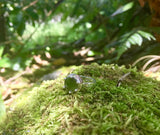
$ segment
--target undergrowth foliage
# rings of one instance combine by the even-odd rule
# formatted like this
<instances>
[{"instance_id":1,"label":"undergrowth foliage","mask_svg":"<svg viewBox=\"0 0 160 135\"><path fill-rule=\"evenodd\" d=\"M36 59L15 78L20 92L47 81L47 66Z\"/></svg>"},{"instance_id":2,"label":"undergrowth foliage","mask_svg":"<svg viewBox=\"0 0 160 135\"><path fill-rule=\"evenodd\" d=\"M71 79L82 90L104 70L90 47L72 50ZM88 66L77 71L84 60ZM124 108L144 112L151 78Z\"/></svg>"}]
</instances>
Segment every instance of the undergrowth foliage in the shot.
<instances>
[{"instance_id":1,"label":"undergrowth foliage","mask_svg":"<svg viewBox=\"0 0 160 135\"><path fill-rule=\"evenodd\" d=\"M63 88L64 82L64 77L60 77L59 79L48 81L44 81L40 86L36 87L29 91L24 93L11 107L8 111L7 119L0 127L0 134L15 134L19 135L26 134L32 134L36 135L43 134L51 135L56 134L122 134L151 134L156 135L160 134L160 113L159 109L160 103L160 83L152 79L144 77L142 73L138 73L135 69L127 69L124 67L119 67L116 65L104 65L100 66L97 64L92 64L88 66L80 66L72 72L81 75L89 76L95 79L97 81L90 87L82 86L81 90L75 93L70 94ZM119 78L130 71L131 73L122 83L119 87L116 86Z\"/></svg>"},{"instance_id":2,"label":"undergrowth foliage","mask_svg":"<svg viewBox=\"0 0 160 135\"><path fill-rule=\"evenodd\" d=\"M45 0L26 1L16 0L14 1L10 0L6 1L2 0L0 4L0 14L6 21L3 27L7 28L8 34L6 34L6 41L2 42L0 40L0 68L9 68L15 70L21 70L28 66L31 66L34 62L33 55L41 55L44 59L48 61L53 60L58 57L66 58L66 56L73 56L75 51L81 51L82 47L88 48L90 53L83 54L83 57L77 57L78 61L72 64L77 64L80 58L89 57L95 57L91 59L100 63L118 63L118 61L127 50L135 45L140 47L141 45L156 39L151 34L155 31L149 27L149 22L151 14L147 5L143 8L140 6L138 1L132 0L131 1L125 0L117 0L111 1L99 0L101 1L93 0L55 0L51 1ZM50 54L51 58L50 60L46 57L46 54ZM3 29L4 33L5 29Z\"/></svg>"}]
</instances>

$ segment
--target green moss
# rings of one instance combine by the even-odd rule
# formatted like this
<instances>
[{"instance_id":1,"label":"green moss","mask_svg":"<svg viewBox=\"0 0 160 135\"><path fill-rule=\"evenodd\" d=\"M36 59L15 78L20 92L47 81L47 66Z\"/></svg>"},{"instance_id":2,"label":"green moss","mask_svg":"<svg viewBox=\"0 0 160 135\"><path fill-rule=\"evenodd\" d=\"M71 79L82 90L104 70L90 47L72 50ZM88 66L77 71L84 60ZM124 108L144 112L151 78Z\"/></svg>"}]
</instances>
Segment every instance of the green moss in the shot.
<instances>
[{"instance_id":1,"label":"green moss","mask_svg":"<svg viewBox=\"0 0 160 135\"><path fill-rule=\"evenodd\" d=\"M53 81L45 81L39 86L32 89L32 90L25 93L17 100L8 112L7 119L0 127L0 134L9 135L28 135L37 135L44 134L42 135L65 134L75 135L84 134L120 134L125 135L132 134L136 135L137 134L160 135L160 129L160 83L152 79L144 77L142 73L137 72L136 69L127 69L124 67L120 67L116 65L104 65L100 66L94 63L90 65L77 67L72 73L93 77L97 82L91 86L82 86L81 90L72 94L68 94L63 87L64 83L64 75ZM116 86L118 81L121 76L128 72L132 73L124 79L119 87Z\"/></svg>"}]
</instances>

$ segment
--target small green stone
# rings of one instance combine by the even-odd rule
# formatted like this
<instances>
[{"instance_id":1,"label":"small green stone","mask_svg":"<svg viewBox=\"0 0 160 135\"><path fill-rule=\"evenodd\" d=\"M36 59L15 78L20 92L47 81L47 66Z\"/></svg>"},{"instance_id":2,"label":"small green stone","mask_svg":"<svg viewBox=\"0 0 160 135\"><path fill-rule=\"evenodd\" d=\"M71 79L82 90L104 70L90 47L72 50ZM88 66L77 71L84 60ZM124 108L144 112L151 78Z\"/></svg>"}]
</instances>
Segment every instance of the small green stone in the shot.
<instances>
[{"instance_id":1,"label":"small green stone","mask_svg":"<svg viewBox=\"0 0 160 135\"><path fill-rule=\"evenodd\" d=\"M79 75L74 74L71 74L67 75L67 77L65 79L64 85L65 89L69 91L69 93L75 92L79 90L81 86L82 82L82 80Z\"/></svg>"}]
</instances>

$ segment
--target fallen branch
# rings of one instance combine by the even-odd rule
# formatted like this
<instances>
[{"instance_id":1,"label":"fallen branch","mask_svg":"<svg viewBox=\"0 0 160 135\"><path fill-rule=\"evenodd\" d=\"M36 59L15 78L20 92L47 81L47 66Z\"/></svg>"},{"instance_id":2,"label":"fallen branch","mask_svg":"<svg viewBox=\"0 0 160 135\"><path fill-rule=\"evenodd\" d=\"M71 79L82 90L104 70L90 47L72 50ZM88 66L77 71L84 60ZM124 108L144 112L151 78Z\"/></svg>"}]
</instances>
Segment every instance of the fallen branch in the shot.
<instances>
[{"instance_id":1,"label":"fallen branch","mask_svg":"<svg viewBox=\"0 0 160 135\"><path fill-rule=\"evenodd\" d=\"M116 86L119 87L124 79L132 73L130 72L129 72L125 74L118 80L118 82Z\"/></svg>"},{"instance_id":2,"label":"fallen branch","mask_svg":"<svg viewBox=\"0 0 160 135\"><path fill-rule=\"evenodd\" d=\"M24 7L23 8L22 10L24 11L30 7L34 5L39 1L37 0L36 0L32 2L28 5Z\"/></svg>"},{"instance_id":3,"label":"fallen branch","mask_svg":"<svg viewBox=\"0 0 160 135\"><path fill-rule=\"evenodd\" d=\"M27 73L27 71L22 71L24 72L19 73L13 77L10 78L3 83L6 84L7 84L15 80L21 76Z\"/></svg>"}]
</instances>

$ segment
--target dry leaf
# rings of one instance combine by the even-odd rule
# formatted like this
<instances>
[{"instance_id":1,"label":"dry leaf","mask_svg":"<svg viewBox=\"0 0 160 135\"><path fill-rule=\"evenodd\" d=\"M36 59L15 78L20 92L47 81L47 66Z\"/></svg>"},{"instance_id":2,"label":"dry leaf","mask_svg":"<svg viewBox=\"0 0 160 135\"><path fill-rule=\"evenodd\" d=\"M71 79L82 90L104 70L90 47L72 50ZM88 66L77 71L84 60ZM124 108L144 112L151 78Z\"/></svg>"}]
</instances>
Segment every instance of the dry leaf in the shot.
<instances>
[{"instance_id":1,"label":"dry leaf","mask_svg":"<svg viewBox=\"0 0 160 135\"><path fill-rule=\"evenodd\" d=\"M139 0L140 6L143 7L144 7L145 3L145 0Z\"/></svg>"}]
</instances>

